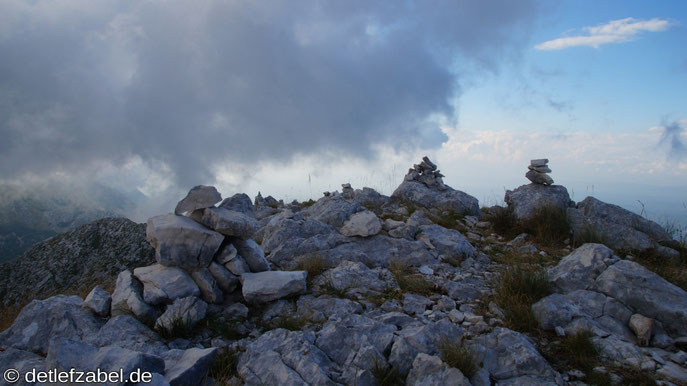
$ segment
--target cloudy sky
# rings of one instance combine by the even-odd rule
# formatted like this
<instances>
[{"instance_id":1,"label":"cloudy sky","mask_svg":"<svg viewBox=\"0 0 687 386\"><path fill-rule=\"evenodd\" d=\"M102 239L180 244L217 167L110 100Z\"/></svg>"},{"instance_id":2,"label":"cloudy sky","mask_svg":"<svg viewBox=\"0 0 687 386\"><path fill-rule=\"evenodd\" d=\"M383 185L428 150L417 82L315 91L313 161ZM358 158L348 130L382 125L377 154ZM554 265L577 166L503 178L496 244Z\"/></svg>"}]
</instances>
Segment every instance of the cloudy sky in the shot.
<instances>
[{"instance_id":1,"label":"cloudy sky","mask_svg":"<svg viewBox=\"0 0 687 386\"><path fill-rule=\"evenodd\" d=\"M439 165L447 184L476 196L484 206L501 203L504 191L529 182L523 177L530 158L549 158L555 182L567 186L576 201L590 195L659 217L687 217L687 3L680 1L431 1L209 1L197 2L177 1L3 0L0 9L0 181L28 185L41 181L98 181L125 191L140 190L160 207L147 206L150 211L167 211L195 184L215 184L226 197L237 192L270 194L285 200L315 198L347 181L355 187L371 186L389 195L411 165L426 153Z\"/></svg>"}]
</instances>

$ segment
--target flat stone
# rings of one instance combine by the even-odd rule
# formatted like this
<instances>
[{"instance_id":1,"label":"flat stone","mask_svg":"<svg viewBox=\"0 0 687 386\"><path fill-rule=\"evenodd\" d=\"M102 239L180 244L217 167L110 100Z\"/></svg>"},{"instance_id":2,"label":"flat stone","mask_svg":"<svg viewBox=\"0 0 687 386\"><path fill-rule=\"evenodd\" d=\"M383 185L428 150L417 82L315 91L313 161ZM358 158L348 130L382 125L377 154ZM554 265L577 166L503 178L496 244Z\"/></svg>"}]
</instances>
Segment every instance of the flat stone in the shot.
<instances>
[{"instance_id":1,"label":"flat stone","mask_svg":"<svg viewBox=\"0 0 687 386\"><path fill-rule=\"evenodd\" d=\"M530 161L530 166L537 167L541 166L545 166L548 164L549 160L547 159L534 159Z\"/></svg>"},{"instance_id":2,"label":"flat stone","mask_svg":"<svg viewBox=\"0 0 687 386\"><path fill-rule=\"evenodd\" d=\"M548 185L552 185L555 181L547 174L538 172L534 170L530 170L526 173L525 177L533 183L536 184Z\"/></svg>"},{"instance_id":3,"label":"flat stone","mask_svg":"<svg viewBox=\"0 0 687 386\"><path fill-rule=\"evenodd\" d=\"M254 234L258 227L258 223L255 217L236 211L230 210L223 208L206 208L193 211L189 217L199 223L224 235L239 237L243 239L248 239Z\"/></svg>"},{"instance_id":4,"label":"flat stone","mask_svg":"<svg viewBox=\"0 0 687 386\"><path fill-rule=\"evenodd\" d=\"M254 240L250 239L246 240L238 239L233 239L233 243L237 250L239 255L242 257L252 272L261 272L270 270L269 262L265 258L264 252Z\"/></svg>"},{"instance_id":5,"label":"flat stone","mask_svg":"<svg viewBox=\"0 0 687 386\"><path fill-rule=\"evenodd\" d=\"M160 355L169 349L155 332L132 316L128 315L120 315L110 318L107 322L96 334L87 336L85 342L98 347L113 346L119 347L134 351L157 355Z\"/></svg>"},{"instance_id":6,"label":"flat stone","mask_svg":"<svg viewBox=\"0 0 687 386\"><path fill-rule=\"evenodd\" d=\"M241 256L238 255L228 262L224 264L225 268L238 277L245 273L250 273L251 271L249 266Z\"/></svg>"},{"instance_id":7,"label":"flat stone","mask_svg":"<svg viewBox=\"0 0 687 386\"><path fill-rule=\"evenodd\" d=\"M218 192L215 187L199 185L192 188L184 199L181 200L177 205L175 209L175 214L180 215L186 212L190 212L199 209L211 207L222 200L221 196Z\"/></svg>"},{"instance_id":8,"label":"flat stone","mask_svg":"<svg viewBox=\"0 0 687 386\"><path fill-rule=\"evenodd\" d=\"M531 166L531 165L527 167L529 168L527 169L532 170L538 173L550 173L553 171L547 166Z\"/></svg>"},{"instance_id":9,"label":"flat stone","mask_svg":"<svg viewBox=\"0 0 687 386\"><path fill-rule=\"evenodd\" d=\"M200 268L193 271L191 275L192 278L200 290L201 298L208 303L221 303L223 300L223 294L216 282L215 279L208 268Z\"/></svg>"},{"instance_id":10,"label":"flat stone","mask_svg":"<svg viewBox=\"0 0 687 386\"><path fill-rule=\"evenodd\" d=\"M206 228L189 218L170 214L150 218L147 223L146 232L146 238L156 251L155 255L158 263L167 266L177 266L185 268L207 267L222 243L224 236L216 232Z\"/></svg>"},{"instance_id":11,"label":"flat stone","mask_svg":"<svg viewBox=\"0 0 687 386\"><path fill-rule=\"evenodd\" d=\"M156 321L155 326L163 329L171 330L176 322L191 327L201 320L204 319L207 311L207 303L193 296L181 298L175 300L174 303L168 306L165 311Z\"/></svg>"},{"instance_id":12,"label":"flat stone","mask_svg":"<svg viewBox=\"0 0 687 386\"><path fill-rule=\"evenodd\" d=\"M196 348L191 348L186 350L179 350L177 349L171 350L164 355L165 370L165 378L169 383L170 386L184 386L196 384L207 377L207 373L214 359L218 352L218 348L208 348L204 349Z\"/></svg>"},{"instance_id":13,"label":"flat stone","mask_svg":"<svg viewBox=\"0 0 687 386\"><path fill-rule=\"evenodd\" d=\"M233 274L223 266L213 262L208 268L214 279L217 284L222 291L226 293L230 293L234 291L240 283L239 278Z\"/></svg>"},{"instance_id":14,"label":"flat stone","mask_svg":"<svg viewBox=\"0 0 687 386\"><path fill-rule=\"evenodd\" d=\"M116 286L111 298L111 310L110 314L113 316L132 314L138 318L145 321L150 321L155 320L157 313L155 309L144 301L142 295L142 284L133 276L129 270L125 270L119 274L116 282Z\"/></svg>"},{"instance_id":15,"label":"flat stone","mask_svg":"<svg viewBox=\"0 0 687 386\"><path fill-rule=\"evenodd\" d=\"M214 257L214 261L220 264L225 264L227 263L237 256L237 251L233 244L224 242Z\"/></svg>"},{"instance_id":16,"label":"flat stone","mask_svg":"<svg viewBox=\"0 0 687 386\"><path fill-rule=\"evenodd\" d=\"M244 299L250 303L264 303L280 299L291 295L300 293L305 291L307 271L265 271L257 273L244 273L240 278L242 285L242 291Z\"/></svg>"},{"instance_id":17,"label":"flat stone","mask_svg":"<svg viewBox=\"0 0 687 386\"><path fill-rule=\"evenodd\" d=\"M549 281L556 291L565 293L576 290L586 289L592 286L595 280L607 267L605 261L609 258L613 256L613 251L604 245L600 244L587 243L581 246L566 256L554 267L548 270L548 275Z\"/></svg>"},{"instance_id":18,"label":"flat stone","mask_svg":"<svg viewBox=\"0 0 687 386\"><path fill-rule=\"evenodd\" d=\"M368 210L365 210L354 214L346 221L340 230L340 233L349 237L355 236L366 237L372 236L378 234L382 229L382 222L374 213Z\"/></svg>"},{"instance_id":19,"label":"flat stone","mask_svg":"<svg viewBox=\"0 0 687 386\"><path fill-rule=\"evenodd\" d=\"M169 267L159 264L155 264L150 266L135 268L133 274L143 285L143 300L147 303L152 305L165 304L171 303L178 298L189 296L200 296L199 288L189 274L183 269L176 267Z\"/></svg>"},{"instance_id":20,"label":"flat stone","mask_svg":"<svg viewBox=\"0 0 687 386\"><path fill-rule=\"evenodd\" d=\"M467 386L471 385L470 381L457 369L449 366L442 361L440 357L419 353L414 360L406 382L407 386L443 386L456 385Z\"/></svg>"}]
</instances>

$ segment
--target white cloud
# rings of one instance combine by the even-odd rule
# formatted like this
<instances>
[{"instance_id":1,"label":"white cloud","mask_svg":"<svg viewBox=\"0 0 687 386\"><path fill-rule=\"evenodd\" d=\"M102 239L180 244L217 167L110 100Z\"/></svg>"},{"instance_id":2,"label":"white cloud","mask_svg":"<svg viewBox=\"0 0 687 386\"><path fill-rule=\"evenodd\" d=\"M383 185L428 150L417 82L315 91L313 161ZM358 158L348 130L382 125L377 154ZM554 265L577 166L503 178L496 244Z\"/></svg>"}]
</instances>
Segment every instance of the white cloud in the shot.
<instances>
[{"instance_id":1,"label":"white cloud","mask_svg":"<svg viewBox=\"0 0 687 386\"><path fill-rule=\"evenodd\" d=\"M608 23L596 26L583 28L584 34L563 37L547 41L536 45L534 49L543 50L558 50L570 47L579 46L590 46L596 48L603 44L618 43L626 42L634 39L640 32L645 31L655 32L664 30L669 27L671 23L667 20L656 18L648 20L640 20L630 17L623 19L610 21Z\"/></svg>"}]
</instances>

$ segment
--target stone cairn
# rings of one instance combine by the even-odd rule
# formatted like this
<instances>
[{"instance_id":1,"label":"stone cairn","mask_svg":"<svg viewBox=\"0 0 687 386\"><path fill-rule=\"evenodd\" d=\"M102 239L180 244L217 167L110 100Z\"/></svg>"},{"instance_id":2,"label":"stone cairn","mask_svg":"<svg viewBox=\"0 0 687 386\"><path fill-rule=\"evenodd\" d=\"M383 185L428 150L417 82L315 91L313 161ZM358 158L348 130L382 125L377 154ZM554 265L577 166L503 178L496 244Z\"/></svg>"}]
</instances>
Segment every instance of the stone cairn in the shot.
<instances>
[{"instance_id":1,"label":"stone cairn","mask_svg":"<svg viewBox=\"0 0 687 386\"><path fill-rule=\"evenodd\" d=\"M445 190L446 188L443 182L444 175L440 173L435 164L426 156L424 156L420 164L415 164L408 172L404 178L405 181L415 181L420 182L431 188L436 188L439 190Z\"/></svg>"},{"instance_id":2,"label":"stone cairn","mask_svg":"<svg viewBox=\"0 0 687 386\"><path fill-rule=\"evenodd\" d=\"M258 228L250 198L242 193L223 200L219 207L214 206L223 199L213 186L195 186L176 207L174 213L149 218L146 229L146 239L155 249L156 264L119 273L109 312L112 316L123 314L133 314L140 319L154 322L157 327L170 329L180 316L185 323L192 324L204 318L208 305L230 303L241 297L249 304L269 302L305 290L307 271L272 271L262 249L251 237Z\"/></svg>"},{"instance_id":3,"label":"stone cairn","mask_svg":"<svg viewBox=\"0 0 687 386\"><path fill-rule=\"evenodd\" d=\"M528 179L535 184L548 185L552 185L554 181L547 173L551 173L551 169L547 165L549 161L548 159L533 159L527 169L529 169L525 176Z\"/></svg>"}]
</instances>

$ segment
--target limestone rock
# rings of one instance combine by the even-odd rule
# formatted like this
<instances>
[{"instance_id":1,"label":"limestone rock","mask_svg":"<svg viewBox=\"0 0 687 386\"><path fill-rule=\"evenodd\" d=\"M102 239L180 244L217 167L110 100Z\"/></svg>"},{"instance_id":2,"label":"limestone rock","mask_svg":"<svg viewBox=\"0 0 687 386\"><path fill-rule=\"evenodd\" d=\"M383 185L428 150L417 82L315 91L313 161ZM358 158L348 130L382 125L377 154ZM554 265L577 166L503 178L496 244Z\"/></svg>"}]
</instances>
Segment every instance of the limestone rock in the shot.
<instances>
[{"instance_id":1,"label":"limestone rock","mask_svg":"<svg viewBox=\"0 0 687 386\"><path fill-rule=\"evenodd\" d=\"M508 190L505 195L504 200L513 211L514 215L520 220L529 220L534 216L537 210L546 206L553 207L565 211L570 205L570 198L566 188L559 185L555 185L527 184L519 187L512 191Z\"/></svg>"},{"instance_id":2,"label":"limestone rock","mask_svg":"<svg viewBox=\"0 0 687 386\"><path fill-rule=\"evenodd\" d=\"M307 271L266 271L257 273L244 273L240 279L242 283L242 292L246 301L250 303L265 303L305 291Z\"/></svg>"},{"instance_id":3,"label":"limestone rock","mask_svg":"<svg viewBox=\"0 0 687 386\"><path fill-rule=\"evenodd\" d=\"M327 322L318 333L316 344L330 358L336 363L343 366L347 364L347 360L364 346L370 345L381 354L391 346L396 327L391 325L382 323L362 315L352 314L347 316L340 320L334 319Z\"/></svg>"},{"instance_id":4,"label":"limestone rock","mask_svg":"<svg viewBox=\"0 0 687 386\"><path fill-rule=\"evenodd\" d=\"M244 260L252 272L261 272L270 270L269 264L265 257L263 250L260 247L254 240L250 239L246 240L238 239L232 239L232 241L238 252L238 253Z\"/></svg>"},{"instance_id":5,"label":"limestone rock","mask_svg":"<svg viewBox=\"0 0 687 386\"><path fill-rule=\"evenodd\" d=\"M353 214L347 221L346 221L340 231L344 236L357 236L366 237L375 235L381 231L382 227L381 221L372 211L367 210Z\"/></svg>"},{"instance_id":6,"label":"limestone rock","mask_svg":"<svg viewBox=\"0 0 687 386\"><path fill-rule=\"evenodd\" d=\"M217 284L222 291L226 293L231 293L236 289L240 282L237 276L234 275L230 272L223 266L213 262L208 268L214 279Z\"/></svg>"},{"instance_id":7,"label":"limestone rock","mask_svg":"<svg viewBox=\"0 0 687 386\"><path fill-rule=\"evenodd\" d=\"M224 236L207 228L184 216L170 215L163 215L150 218L147 223L146 238L156 250L156 259L158 263L167 266L177 266L185 268L207 267L223 241Z\"/></svg>"},{"instance_id":8,"label":"limestone rock","mask_svg":"<svg viewBox=\"0 0 687 386\"><path fill-rule=\"evenodd\" d=\"M214 261L220 264L225 264L230 261L237 256L237 251L233 244L229 243L225 241L219 249L214 257Z\"/></svg>"},{"instance_id":9,"label":"limestone rock","mask_svg":"<svg viewBox=\"0 0 687 386\"><path fill-rule=\"evenodd\" d=\"M622 260L612 265L596 278L594 286L596 290L616 299L637 312L661 322L668 331L681 335L687 335L687 292L669 282L638 264L628 260Z\"/></svg>"},{"instance_id":10,"label":"limestone rock","mask_svg":"<svg viewBox=\"0 0 687 386\"><path fill-rule=\"evenodd\" d=\"M221 303L223 300L223 294L216 282L215 279L208 268L200 268L192 271L191 277L200 290L202 299L208 303Z\"/></svg>"},{"instance_id":11,"label":"limestone rock","mask_svg":"<svg viewBox=\"0 0 687 386\"><path fill-rule=\"evenodd\" d=\"M452 257L465 258L475 257L477 251L458 230L448 229L438 225L433 224L431 225L424 225L420 226L420 233L416 235L416 239L421 240L425 237L439 254Z\"/></svg>"},{"instance_id":12,"label":"limestone rock","mask_svg":"<svg viewBox=\"0 0 687 386\"><path fill-rule=\"evenodd\" d=\"M190 217L197 222L224 235L239 237L243 239L248 239L254 234L258 227L258 222L254 217L237 211L230 210L223 208L216 208L211 208L199 209L192 212Z\"/></svg>"},{"instance_id":13,"label":"limestone rock","mask_svg":"<svg viewBox=\"0 0 687 386\"><path fill-rule=\"evenodd\" d=\"M648 346L650 342L652 337L653 331L654 320L646 317L640 314L633 314L629 322L629 328L634 332L637 337L637 342L639 346Z\"/></svg>"},{"instance_id":14,"label":"limestone rock","mask_svg":"<svg viewBox=\"0 0 687 386\"><path fill-rule=\"evenodd\" d=\"M95 286L91 292L87 296L84 301L84 305L100 316L105 316L109 315L111 303L111 299L110 294L99 286Z\"/></svg>"},{"instance_id":15,"label":"limestone rock","mask_svg":"<svg viewBox=\"0 0 687 386\"><path fill-rule=\"evenodd\" d=\"M195 348L191 348L186 350L179 350L177 349L171 350L164 354L165 372L165 378L169 383L170 386L185 386L189 385L200 384L200 380L205 379L213 360L218 352L218 348L209 348L205 349Z\"/></svg>"},{"instance_id":16,"label":"limestone rock","mask_svg":"<svg viewBox=\"0 0 687 386\"><path fill-rule=\"evenodd\" d=\"M168 306L165 311L156 321L155 326L169 330L171 330L176 322L188 326L192 326L201 320L204 319L207 311L207 305L204 301L193 296L181 298L175 300L174 303Z\"/></svg>"},{"instance_id":17,"label":"limestone rock","mask_svg":"<svg viewBox=\"0 0 687 386\"><path fill-rule=\"evenodd\" d=\"M613 251L602 244L587 243L574 250L573 252L561 259L559 263L548 271L549 280L554 290L563 293L579 289L588 289L594 282L594 281L607 267L606 261L613 257Z\"/></svg>"},{"instance_id":18,"label":"limestone rock","mask_svg":"<svg viewBox=\"0 0 687 386\"><path fill-rule=\"evenodd\" d=\"M127 270L120 273L117 279L116 286L111 298L111 310L110 315L115 316L125 314L133 314L138 318L147 321L155 320L157 313L154 308L145 302L142 297L142 284Z\"/></svg>"},{"instance_id":19,"label":"limestone rock","mask_svg":"<svg viewBox=\"0 0 687 386\"><path fill-rule=\"evenodd\" d=\"M437 356L431 356L420 352L415 358L408 376L406 385L411 386L445 386L443 385L467 386L471 385L468 379L456 368L450 367L446 364Z\"/></svg>"},{"instance_id":20,"label":"limestone rock","mask_svg":"<svg viewBox=\"0 0 687 386\"><path fill-rule=\"evenodd\" d=\"M177 267L169 267L159 264L155 264L150 266L135 268L133 274L143 285L143 300L147 303L152 305L165 304L171 303L178 298L189 296L200 296L199 288L189 274L184 270Z\"/></svg>"},{"instance_id":21,"label":"limestone rock","mask_svg":"<svg viewBox=\"0 0 687 386\"><path fill-rule=\"evenodd\" d=\"M184 199L181 200L177 205L174 214L181 215L186 212L191 212L195 210L211 207L222 200L221 196L217 191L215 187L200 185L192 188Z\"/></svg>"},{"instance_id":22,"label":"limestone rock","mask_svg":"<svg viewBox=\"0 0 687 386\"><path fill-rule=\"evenodd\" d=\"M240 212L249 216L255 218L254 208L250 198L244 193L237 193L231 197L224 199L218 206L219 208L223 208L228 210Z\"/></svg>"},{"instance_id":23,"label":"limestone rock","mask_svg":"<svg viewBox=\"0 0 687 386\"><path fill-rule=\"evenodd\" d=\"M85 342L98 347L113 346L150 354L159 355L169 350L156 333L135 318L129 315L119 315L109 319L97 333L92 335L87 336Z\"/></svg>"},{"instance_id":24,"label":"limestone rock","mask_svg":"<svg viewBox=\"0 0 687 386\"><path fill-rule=\"evenodd\" d=\"M239 277L244 273L251 272L250 268L245 261L241 256L238 255L224 265L231 273Z\"/></svg>"},{"instance_id":25,"label":"limestone rock","mask_svg":"<svg viewBox=\"0 0 687 386\"><path fill-rule=\"evenodd\" d=\"M548 185L552 185L555 181L547 174L543 173L536 170L528 170L525 176L530 181L535 184ZM546 168L549 170L551 169Z\"/></svg>"},{"instance_id":26,"label":"limestone rock","mask_svg":"<svg viewBox=\"0 0 687 386\"><path fill-rule=\"evenodd\" d=\"M97 333L104 322L88 309L83 307L83 300L76 296L59 295L43 300L34 300L22 309L12 325L6 330L0 333L0 347L7 348L11 347L16 349L46 354L50 340L55 337L63 337L76 340L80 340L92 334Z\"/></svg>"},{"instance_id":27,"label":"limestone rock","mask_svg":"<svg viewBox=\"0 0 687 386\"><path fill-rule=\"evenodd\" d=\"M404 202L408 202L416 206L429 209L436 208L441 211L447 211L452 212L458 215L466 215L481 216L478 200L472 196L459 190L455 190L447 185L445 190L434 189L422 183L413 180L409 181L406 180L400 184L390 197L393 199L398 199Z\"/></svg>"}]
</instances>

